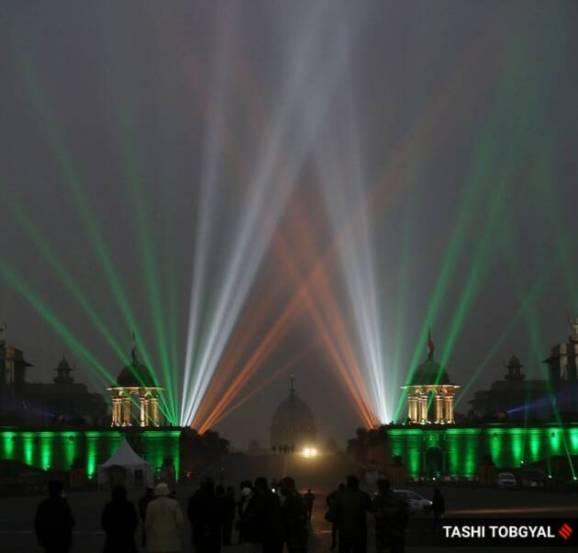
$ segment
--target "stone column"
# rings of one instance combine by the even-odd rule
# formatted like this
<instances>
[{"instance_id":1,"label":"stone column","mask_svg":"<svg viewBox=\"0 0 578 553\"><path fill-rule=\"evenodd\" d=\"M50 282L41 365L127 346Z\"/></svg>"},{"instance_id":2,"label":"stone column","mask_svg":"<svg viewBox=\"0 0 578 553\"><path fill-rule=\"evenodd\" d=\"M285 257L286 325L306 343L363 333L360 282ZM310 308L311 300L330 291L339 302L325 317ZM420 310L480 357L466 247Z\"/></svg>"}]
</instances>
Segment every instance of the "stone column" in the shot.
<instances>
[{"instance_id":1,"label":"stone column","mask_svg":"<svg viewBox=\"0 0 578 553\"><path fill-rule=\"evenodd\" d=\"M160 426L159 407L158 398L154 397L150 399L150 408L151 413L150 413L152 421L152 426L156 427Z\"/></svg>"},{"instance_id":2,"label":"stone column","mask_svg":"<svg viewBox=\"0 0 578 553\"><path fill-rule=\"evenodd\" d=\"M148 426L147 413L147 407L148 401L145 396L141 396L139 402L139 406L140 414L139 412L140 427L144 427Z\"/></svg>"},{"instance_id":3,"label":"stone column","mask_svg":"<svg viewBox=\"0 0 578 553\"><path fill-rule=\"evenodd\" d=\"M435 399L435 423L440 424L444 422L444 397L440 394L436 392Z\"/></svg>"},{"instance_id":4,"label":"stone column","mask_svg":"<svg viewBox=\"0 0 578 553\"><path fill-rule=\"evenodd\" d=\"M418 408L419 416L419 424L423 424L427 423L428 419L428 414L427 395L422 394L419 398L419 410Z\"/></svg>"},{"instance_id":5,"label":"stone column","mask_svg":"<svg viewBox=\"0 0 578 553\"><path fill-rule=\"evenodd\" d=\"M421 396L417 395L413 397L415 398L414 410L414 419L416 423L419 423L420 421L421 416L420 397Z\"/></svg>"},{"instance_id":6,"label":"stone column","mask_svg":"<svg viewBox=\"0 0 578 553\"><path fill-rule=\"evenodd\" d=\"M111 426L121 426L121 400L117 397L113 397L112 402L112 419Z\"/></svg>"},{"instance_id":7,"label":"stone column","mask_svg":"<svg viewBox=\"0 0 578 553\"><path fill-rule=\"evenodd\" d=\"M413 394L408 396L408 418L411 423L415 423L419 422L418 417L417 409L418 405L418 398Z\"/></svg>"},{"instance_id":8,"label":"stone column","mask_svg":"<svg viewBox=\"0 0 578 553\"><path fill-rule=\"evenodd\" d=\"M130 396L122 399L122 426L132 426L132 405Z\"/></svg>"},{"instance_id":9,"label":"stone column","mask_svg":"<svg viewBox=\"0 0 578 553\"><path fill-rule=\"evenodd\" d=\"M453 395L449 395L445 397L445 423L450 424L454 423L454 399Z\"/></svg>"}]
</instances>

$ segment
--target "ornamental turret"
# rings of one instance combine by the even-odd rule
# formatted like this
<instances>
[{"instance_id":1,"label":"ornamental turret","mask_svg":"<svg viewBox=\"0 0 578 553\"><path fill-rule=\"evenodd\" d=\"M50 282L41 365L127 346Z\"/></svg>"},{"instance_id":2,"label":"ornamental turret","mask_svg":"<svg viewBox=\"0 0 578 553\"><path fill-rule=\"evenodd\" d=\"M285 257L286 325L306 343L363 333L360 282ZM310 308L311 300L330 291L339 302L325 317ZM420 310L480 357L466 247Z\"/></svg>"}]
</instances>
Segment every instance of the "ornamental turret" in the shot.
<instances>
[{"instance_id":1,"label":"ornamental turret","mask_svg":"<svg viewBox=\"0 0 578 553\"><path fill-rule=\"evenodd\" d=\"M139 360L133 336L133 345L131 353L131 362L122 369L117 378L116 384L108 388L112 401L112 416L111 427L130 427L134 426L145 427L158 427L162 425L162 417L160 409L160 395L163 390L155 381L153 374L147 366Z\"/></svg>"},{"instance_id":2,"label":"ornamental turret","mask_svg":"<svg viewBox=\"0 0 578 553\"><path fill-rule=\"evenodd\" d=\"M428 355L425 361L417 367L408 384L401 388L407 391L408 419L409 424L455 424L454 411L454 398L459 386L452 384L446 369L434 360L435 345L430 333L428 339ZM434 419L430 419L429 409L432 402L434 406Z\"/></svg>"}]
</instances>

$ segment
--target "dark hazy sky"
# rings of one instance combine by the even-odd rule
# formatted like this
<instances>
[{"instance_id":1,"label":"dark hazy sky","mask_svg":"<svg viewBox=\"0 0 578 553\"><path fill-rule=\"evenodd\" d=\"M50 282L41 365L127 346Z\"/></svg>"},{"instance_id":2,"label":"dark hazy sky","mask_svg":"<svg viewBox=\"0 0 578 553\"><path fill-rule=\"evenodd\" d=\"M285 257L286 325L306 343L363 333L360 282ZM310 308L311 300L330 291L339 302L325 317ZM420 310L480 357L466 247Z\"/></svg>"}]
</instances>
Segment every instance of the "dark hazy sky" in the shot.
<instances>
[{"instance_id":1,"label":"dark hazy sky","mask_svg":"<svg viewBox=\"0 0 578 553\"><path fill-rule=\"evenodd\" d=\"M438 289L438 301L431 321L439 352L454 336L448 364L452 379L465 386L485 361L472 389L485 386L503 373L502 363L515 352L537 378L549 347L569 334L567 320L578 313L578 160L578 64L578 3L570 1L295 1L287 2L3 1L0 8L0 261L22 286L0 279L0 319L8 322L8 338L34 363L30 379L47 380L63 352L79 367L77 378L99 386L87 364L29 299L31 291L103 365L116 374L122 364L61 281L64 273L81 289L115 338L128 350L131 330L110 287L101 263L104 248L156 360L159 353L147 276L153 266L168 341L173 344L175 382L182 380L194 254L202 204L200 184L215 174L213 199L200 326L211 313L242 222L255 201L255 175L262 175L267 196L250 240L258 241L269 227L295 240L291 207L299 204L317 229L310 242L320 255L336 235L330 221L354 217L356 202L367 193L370 254L381 318L387 380L396 389L411 359L421 327ZM317 342L293 369L299 393L310 403L324 435L344 439L360 423L322 346ZM218 427L241 447L252 437L267 442L269 415L288 387L286 375L266 387ZM252 344L272 325L292 292L292 284L277 256L265 250L244 306L249 312L282 283ZM310 344L314 329L306 314L299 316L246 390L256 385ZM353 324L343 273L337 263L330 270L345 318ZM326 176L348 174L362 174L366 184L360 189ZM42 244L49 245L62 274L42 254ZM274 167L291 168L289 184Z\"/></svg>"}]
</instances>

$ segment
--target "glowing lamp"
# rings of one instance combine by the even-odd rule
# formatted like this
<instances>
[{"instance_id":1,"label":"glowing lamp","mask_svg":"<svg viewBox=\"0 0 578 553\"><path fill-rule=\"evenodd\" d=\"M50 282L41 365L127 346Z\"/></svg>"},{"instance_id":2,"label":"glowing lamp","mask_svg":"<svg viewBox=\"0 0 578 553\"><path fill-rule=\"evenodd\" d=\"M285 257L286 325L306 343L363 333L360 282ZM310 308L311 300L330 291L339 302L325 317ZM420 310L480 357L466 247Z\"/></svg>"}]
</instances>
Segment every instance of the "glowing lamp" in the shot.
<instances>
[{"instance_id":1,"label":"glowing lamp","mask_svg":"<svg viewBox=\"0 0 578 553\"><path fill-rule=\"evenodd\" d=\"M312 447L304 447L301 453L302 457L309 459L314 458L318 456L318 452L316 448Z\"/></svg>"}]
</instances>

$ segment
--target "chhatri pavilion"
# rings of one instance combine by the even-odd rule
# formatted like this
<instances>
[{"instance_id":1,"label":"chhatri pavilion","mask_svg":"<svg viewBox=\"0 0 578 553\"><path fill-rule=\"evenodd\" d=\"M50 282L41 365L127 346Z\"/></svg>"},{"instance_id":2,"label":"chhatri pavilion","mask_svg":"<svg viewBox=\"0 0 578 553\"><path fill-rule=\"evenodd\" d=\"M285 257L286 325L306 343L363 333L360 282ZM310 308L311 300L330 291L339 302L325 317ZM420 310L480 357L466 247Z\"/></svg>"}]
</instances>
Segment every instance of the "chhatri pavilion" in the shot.
<instances>
[{"instance_id":1,"label":"chhatri pavilion","mask_svg":"<svg viewBox=\"0 0 578 553\"><path fill-rule=\"evenodd\" d=\"M434 358L435 347L430 335L428 342L429 353L426 360L418 366L408 385L401 387L406 391L408 411L407 418L409 424L438 424L442 425L455 423L454 412L454 398L459 386L452 384L445 367L441 366ZM433 418L430 418L429 408L433 404L434 409Z\"/></svg>"},{"instance_id":2,"label":"chhatri pavilion","mask_svg":"<svg viewBox=\"0 0 578 553\"><path fill-rule=\"evenodd\" d=\"M116 385L108 388L112 401L112 427L158 427L163 425L159 404L160 393L164 390L154 380L148 367L139 360L134 343L131 353L131 362L122 369L117 379Z\"/></svg>"}]
</instances>

